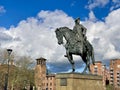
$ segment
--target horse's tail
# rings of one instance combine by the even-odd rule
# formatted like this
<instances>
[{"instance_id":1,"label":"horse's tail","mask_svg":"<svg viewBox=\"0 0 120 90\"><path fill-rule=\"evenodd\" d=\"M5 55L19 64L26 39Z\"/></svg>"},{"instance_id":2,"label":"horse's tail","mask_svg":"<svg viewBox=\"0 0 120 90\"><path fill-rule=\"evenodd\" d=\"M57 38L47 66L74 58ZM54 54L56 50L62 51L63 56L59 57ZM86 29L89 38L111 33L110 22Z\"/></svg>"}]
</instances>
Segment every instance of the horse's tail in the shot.
<instances>
[{"instance_id":1,"label":"horse's tail","mask_svg":"<svg viewBox=\"0 0 120 90\"><path fill-rule=\"evenodd\" d=\"M91 57L93 66L94 64L95 66L95 61L94 54L94 50L92 46Z\"/></svg>"}]
</instances>

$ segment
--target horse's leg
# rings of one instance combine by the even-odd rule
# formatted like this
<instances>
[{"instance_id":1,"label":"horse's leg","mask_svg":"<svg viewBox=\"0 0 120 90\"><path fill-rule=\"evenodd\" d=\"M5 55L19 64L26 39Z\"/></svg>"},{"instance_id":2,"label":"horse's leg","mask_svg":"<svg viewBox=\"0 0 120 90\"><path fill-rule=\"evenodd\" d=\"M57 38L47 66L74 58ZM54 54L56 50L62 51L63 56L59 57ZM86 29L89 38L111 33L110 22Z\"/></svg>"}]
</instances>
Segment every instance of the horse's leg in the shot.
<instances>
[{"instance_id":1,"label":"horse's leg","mask_svg":"<svg viewBox=\"0 0 120 90\"><path fill-rule=\"evenodd\" d=\"M90 66L90 54L91 53L87 52L87 59L86 57L87 61L87 65L89 72L90 73L91 73Z\"/></svg>"},{"instance_id":2,"label":"horse's leg","mask_svg":"<svg viewBox=\"0 0 120 90\"><path fill-rule=\"evenodd\" d=\"M93 46L91 52L91 57L93 65L95 65L95 60L94 55L94 51Z\"/></svg>"},{"instance_id":3,"label":"horse's leg","mask_svg":"<svg viewBox=\"0 0 120 90\"><path fill-rule=\"evenodd\" d=\"M82 74L86 73L87 67L87 63L85 63L86 65L82 73L84 73Z\"/></svg>"},{"instance_id":4,"label":"horse's leg","mask_svg":"<svg viewBox=\"0 0 120 90\"><path fill-rule=\"evenodd\" d=\"M91 70L90 69L90 56L88 52L85 52L87 53L83 55L82 58L86 65L82 73L86 73L87 67L88 69L90 74Z\"/></svg>"},{"instance_id":5,"label":"horse's leg","mask_svg":"<svg viewBox=\"0 0 120 90\"><path fill-rule=\"evenodd\" d=\"M91 73L90 64L90 59L87 64L87 65L89 72L90 73Z\"/></svg>"},{"instance_id":6,"label":"horse's leg","mask_svg":"<svg viewBox=\"0 0 120 90\"><path fill-rule=\"evenodd\" d=\"M71 55L68 51L66 54L67 54L67 57L69 61L72 66L72 72L75 72L75 68L73 59L72 54Z\"/></svg>"},{"instance_id":7,"label":"horse's leg","mask_svg":"<svg viewBox=\"0 0 120 90\"><path fill-rule=\"evenodd\" d=\"M87 62L85 62L86 66L83 71L82 73L86 73L87 67L88 69L90 74L91 70L90 69L90 64L87 60Z\"/></svg>"},{"instance_id":8,"label":"horse's leg","mask_svg":"<svg viewBox=\"0 0 120 90\"><path fill-rule=\"evenodd\" d=\"M82 73L86 73L86 71L88 66L87 65L87 61L85 56L82 56L82 59L86 65Z\"/></svg>"}]
</instances>

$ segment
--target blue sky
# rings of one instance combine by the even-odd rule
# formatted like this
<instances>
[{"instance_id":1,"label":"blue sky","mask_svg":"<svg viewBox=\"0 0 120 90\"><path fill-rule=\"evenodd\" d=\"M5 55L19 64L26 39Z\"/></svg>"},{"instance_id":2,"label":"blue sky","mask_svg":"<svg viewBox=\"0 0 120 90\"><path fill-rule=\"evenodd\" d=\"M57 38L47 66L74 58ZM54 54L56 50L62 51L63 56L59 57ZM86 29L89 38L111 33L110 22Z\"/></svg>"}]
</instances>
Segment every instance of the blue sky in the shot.
<instances>
[{"instance_id":1,"label":"blue sky","mask_svg":"<svg viewBox=\"0 0 120 90\"><path fill-rule=\"evenodd\" d=\"M14 53L19 56L32 56L34 63L36 58L38 58L43 57L47 59L49 69L53 70L53 72L57 72L70 71L70 65L68 61L64 56L65 54L65 50L64 46L61 45L61 46L57 44L57 40L55 34L55 29L60 27L67 26L67 27L72 29L74 25L74 22L75 18L79 17L81 18L81 22L87 29L87 33L86 35L91 44L93 45L95 54L95 60L98 61L103 61L105 65L109 63L110 59L119 58L120 58L120 24L119 26L120 20L120 0L0 0L0 49L11 48L12 48ZM74 61L75 59L77 71L81 71L81 67L83 68L84 66L82 61L80 57L78 56L74 56ZM1 55L0 58L2 58Z\"/></svg>"},{"instance_id":2,"label":"blue sky","mask_svg":"<svg viewBox=\"0 0 120 90\"><path fill-rule=\"evenodd\" d=\"M39 11L40 12L42 10L49 10L53 11L57 9L60 10L64 11L66 13L70 16L74 18L79 17L82 19L80 20L85 20L85 18L87 18L90 11L91 10L92 10L93 10L96 17L101 20L105 17L107 16L110 11L110 7L111 8L113 4L114 6L113 2L106 0L105 1L109 2L105 4L104 3L100 2L100 4L96 5L94 9L94 7L91 9L89 8L89 5L91 5L93 1L91 0L1 0L0 3L0 5L4 7L5 12L1 13L0 16L0 26L2 26L8 28L12 25L16 26L20 21L25 19L29 17L35 17ZM95 0L97 4L97 2L99 3L99 1L97 0ZM105 8L104 6L105 5Z\"/></svg>"}]
</instances>

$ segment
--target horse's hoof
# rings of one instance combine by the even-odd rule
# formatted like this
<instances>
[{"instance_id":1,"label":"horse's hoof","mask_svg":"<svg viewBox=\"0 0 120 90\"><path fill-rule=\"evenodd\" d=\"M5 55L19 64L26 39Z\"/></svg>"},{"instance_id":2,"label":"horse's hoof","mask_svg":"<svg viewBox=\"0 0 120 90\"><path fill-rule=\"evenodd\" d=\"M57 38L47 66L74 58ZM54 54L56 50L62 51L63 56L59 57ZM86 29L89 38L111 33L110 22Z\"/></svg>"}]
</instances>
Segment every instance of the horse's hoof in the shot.
<instances>
[{"instance_id":1,"label":"horse's hoof","mask_svg":"<svg viewBox=\"0 0 120 90\"><path fill-rule=\"evenodd\" d=\"M83 70L82 74L86 74L85 70L84 72Z\"/></svg>"},{"instance_id":2,"label":"horse's hoof","mask_svg":"<svg viewBox=\"0 0 120 90\"><path fill-rule=\"evenodd\" d=\"M92 74L90 71L88 74Z\"/></svg>"},{"instance_id":3,"label":"horse's hoof","mask_svg":"<svg viewBox=\"0 0 120 90\"><path fill-rule=\"evenodd\" d=\"M95 65L95 62L93 60L92 64Z\"/></svg>"}]
</instances>

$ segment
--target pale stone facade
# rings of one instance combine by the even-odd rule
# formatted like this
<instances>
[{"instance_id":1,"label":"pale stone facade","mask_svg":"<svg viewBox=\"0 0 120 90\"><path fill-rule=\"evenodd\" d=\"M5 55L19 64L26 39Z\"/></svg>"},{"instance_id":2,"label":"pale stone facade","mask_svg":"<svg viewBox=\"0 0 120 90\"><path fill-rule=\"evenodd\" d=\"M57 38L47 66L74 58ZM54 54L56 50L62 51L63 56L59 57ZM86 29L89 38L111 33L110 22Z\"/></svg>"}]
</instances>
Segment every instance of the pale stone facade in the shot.
<instances>
[{"instance_id":1,"label":"pale stone facade","mask_svg":"<svg viewBox=\"0 0 120 90\"><path fill-rule=\"evenodd\" d=\"M85 74L75 73L59 73L61 74L57 74L56 77L56 90L104 90L104 87L102 83L102 77L101 76Z\"/></svg>"}]
</instances>

